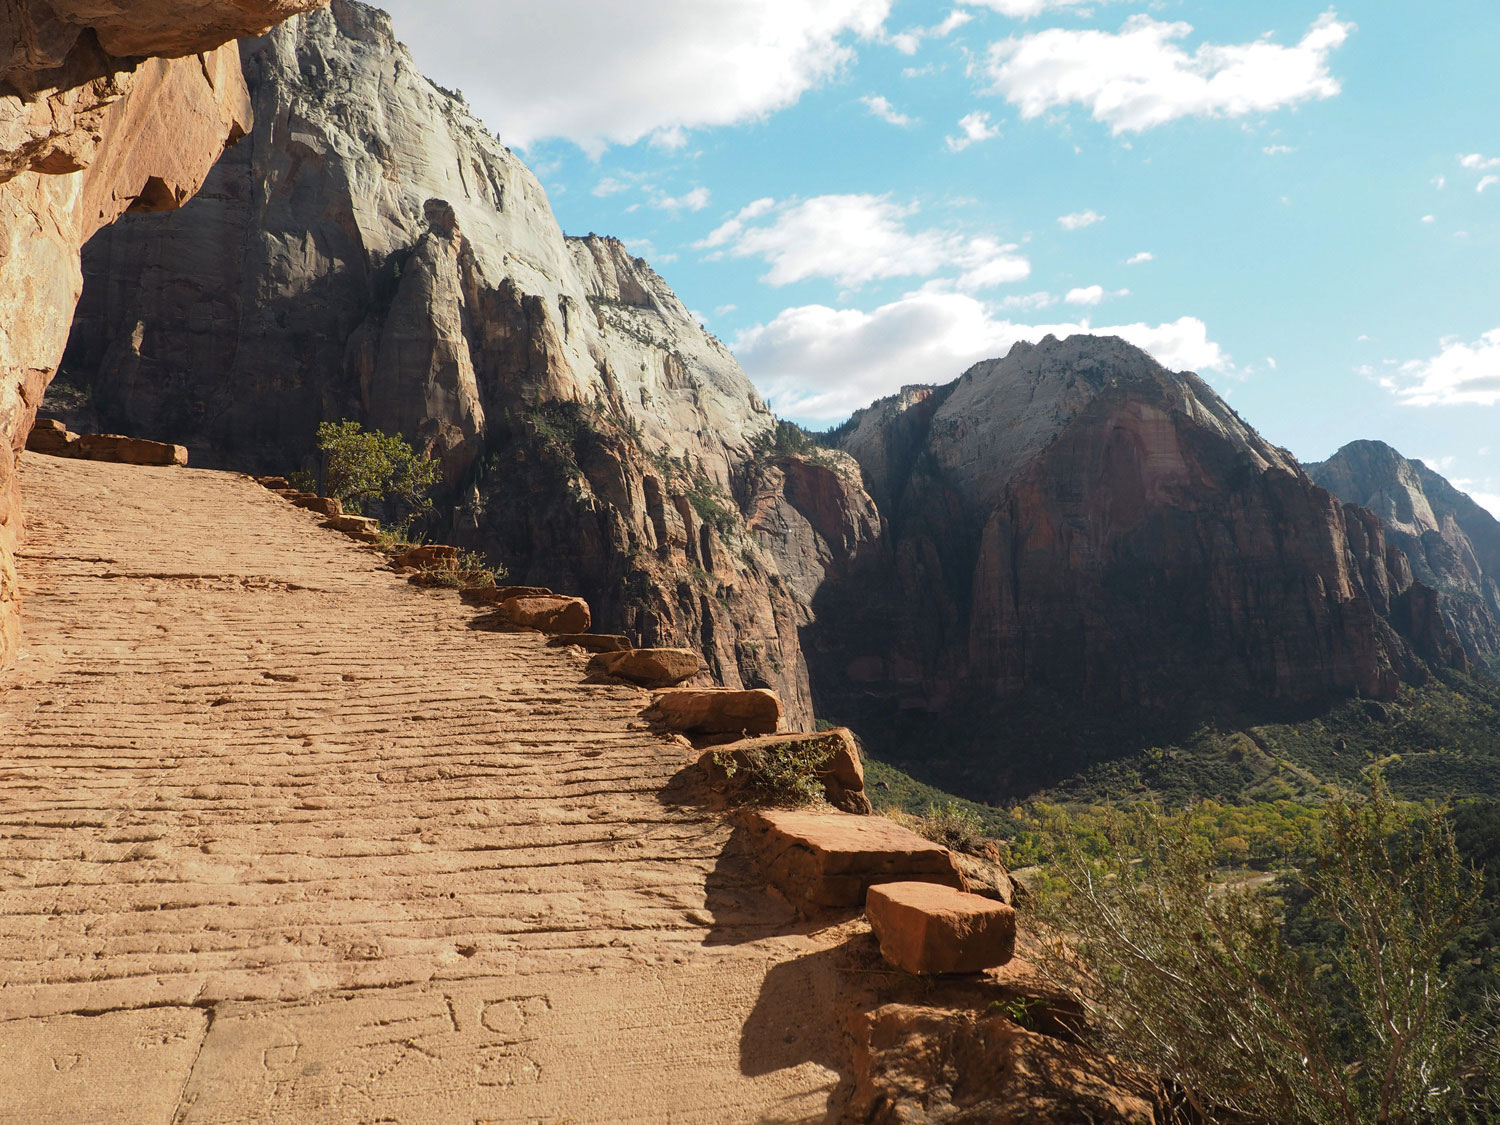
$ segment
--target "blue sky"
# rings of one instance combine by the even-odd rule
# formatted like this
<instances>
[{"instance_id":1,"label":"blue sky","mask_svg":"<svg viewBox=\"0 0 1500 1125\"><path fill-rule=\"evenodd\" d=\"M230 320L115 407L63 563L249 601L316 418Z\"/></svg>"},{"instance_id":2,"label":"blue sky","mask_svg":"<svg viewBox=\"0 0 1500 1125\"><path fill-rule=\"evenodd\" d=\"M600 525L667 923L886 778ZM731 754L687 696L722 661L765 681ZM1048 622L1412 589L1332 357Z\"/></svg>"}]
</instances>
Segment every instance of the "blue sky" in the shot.
<instances>
[{"instance_id":1,"label":"blue sky","mask_svg":"<svg viewBox=\"0 0 1500 1125\"><path fill-rule=\"evenodd\" d=\"M1048 330L1116 329L1175 368L1197 369L1267 438L1312 461L1357 437L1380 438L1429 463L1500 514L1500 130L1493 107L1500 104L1500 6L1489 0L1222 3L1208 0L617 0L606 6L590 0L395 0L396 29L431 78L463 89L471 104L538 172L566 232L616 234L647 258L742 362L780 414L819 428L905 383L950 381L970 363Z\"/></svg>"}]
</instances>

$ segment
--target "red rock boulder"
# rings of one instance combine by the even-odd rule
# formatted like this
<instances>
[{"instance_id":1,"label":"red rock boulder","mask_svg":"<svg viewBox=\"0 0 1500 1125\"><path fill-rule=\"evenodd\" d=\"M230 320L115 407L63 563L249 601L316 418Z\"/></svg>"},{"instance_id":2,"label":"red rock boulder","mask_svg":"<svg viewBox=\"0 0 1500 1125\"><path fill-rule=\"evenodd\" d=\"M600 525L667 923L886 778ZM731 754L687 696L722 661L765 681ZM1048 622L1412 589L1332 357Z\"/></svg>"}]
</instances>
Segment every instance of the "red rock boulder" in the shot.
<instances>
[{"instance_id":1,"label":"red rock boulder","mask_svg":"<svg viewBox=\"0 0 1500 1125\"><path fill-rule=\"evenodd\" d=\"M573 634L586 632L592 622L588 604L581 598L550 595L511 597L500 605L498 616L501 623L514 628L531 629L550 634L563 633Z\"/></svg>"},{"instance_id":2,"label":"red rock boulder","mask_svg":"<svg viewBox=\"0 0 1500 1125\"><path fill-rule=\"evenodd\" d=\"M823 908L859 908L865 901L867 891L878 883L920 881L936 883L955 890L962 886L961 877L948 850L883 818L832 812L774 809L757 809L741 811L738 818L750 837L749 843L764 877L805 913Z\"/></svg>"},{"instance_id":3,"label":"red rock boulder","mask_svg":"<svg viewBox=\"0 0 1500 1125\"><path fill-rule=\"evenodd\" d=\"M691 735L754 735L774 733L781 722L781 703L776 693L765 689L704 688L667 690L656 695L648 714L672 730Z\"/></svg>"},{"instance_id":4,"label":"red rock boulder","mask_svg":"<svg viewBox=\"0 0 1500 1125\"><path fill-rule=\"evenodd\" d=\"M306 495L293 500L294 505L331 518L341 517L343 513L341 501L336 498L313 495Z\"/></svg>"},{"instance_id":5,"label":"red rock boulder","mask_svg":"<svg viewBox=\"0 0 1500 1125\"><path fill-rule=\"evenodd\" d=\"M52 419L37 419L28 436L25 448L29 451L54 456L71 457L76 455L79 435L69 432L62 422Z\"/></svg>"},{"instance_id":6,"label":"red rock boulder","mask_svg":"<svg viewBox=\"0 0 1500 1125\"><path fill-rule=\"evenodd\" d=\"M988 898L928 882L910 881L873 885L868 891L864 910L887 961L900 969L919 974L976 972L1006 964L1014 956L1016 936L1015 911L1010 907Z\"/></svg>"},{"instance_id":7,"label":"red rock boulder","mask_svg":"<svg viewBox=\"0 0 1500 1125\"><path fill-rule=\"evenodd\" d=\"M471 585L461 589L460 594L463 601L473 604L488 605L499 605L515 597L549 596L554 592L549 589L541 587L513 585L496 585L492 583Z\"/></svg>"},{"instance_id":8,"label":"red rock boulder","mask_svg":"<svg viewBox=\"0 0 1500 1125\"><path fill-rule=\"evenodd\" d=\"M548 643L551 647L577 646L593 653L617 653L632 649L631 641L626 636L606 634L585 634L561 634L553 636Z\"/></svg>"},{"instance_id":9,"label":"red rock boulder","mask_svg":"<svg viewBox=\"0 0 1500 1125\"><path fill-rule=\"evenodd\" d=\"M154 466L185 466L188 462L188 450L183 446L112 434L86 434L79 437L74 456L96 461Z\"/></svg>"},{"instance_id":10,"label":"red rock boulder","mask_svg":"<svg viewBox=\"0 0 1500 1125\"><path fill-rule=\"evenodd\" d=\"M646 648L600 653L589 662L588 671L593 674L613 676L649 689L673 687L699 674L705 667L701 655L694 650L671 648Z\"/></svg>"},{"instance_id":11,"label":"red rock boulder","mask_svg":"<svg viewBox=\"0 0 1500 1125\"><path fill-rule=\"evenodd\" d=\"M376 542L379 537L379 525L377 520L371 517L348 515L341 515L327 521L324 526L364 542Z\"/></svg>"},{"instance_id":12,"label":"red rock boulder","mask_svg":"<svg viewBox=\"0 0 1500 1125\"><path fill-rule=\"evenodd\" d=\"M392 561L398 566L425 568L439 566L446 563L456 564L460 554L459 548L453 546L438 544L426 544L412 547L396 555Z\"/></svg>"},{"instance_id":13,"label":"red rock boulder","mask_svg":"<svg viewBox=\"0 0 1500 1125\"><path fill-rule=\"evenodd\" d=\"M744 792L757 767L769 757L795 760L820 781L829 804L847 813L870 814L873 810L864 788L864 774L860 754L852 733L845 727L823 732L783 734L741 740L706 751L699 760L712 787L734 801Z\"/></svg>"}]
</instances>

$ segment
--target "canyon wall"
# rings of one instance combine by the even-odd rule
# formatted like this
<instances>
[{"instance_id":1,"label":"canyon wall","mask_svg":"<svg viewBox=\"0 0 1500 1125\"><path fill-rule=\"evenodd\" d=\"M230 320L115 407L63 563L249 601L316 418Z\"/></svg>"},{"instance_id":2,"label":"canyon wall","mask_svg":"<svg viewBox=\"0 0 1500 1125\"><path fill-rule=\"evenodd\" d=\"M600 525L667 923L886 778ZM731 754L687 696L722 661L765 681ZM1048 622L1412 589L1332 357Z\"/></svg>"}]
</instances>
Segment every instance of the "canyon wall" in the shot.
<instances>
[{"instance_id":1,"label":"canyon wall","mask_svg":"<svg viewBox=\"0 0 1500 1125\"><path fill-rule=\"evenodd\" d=\"M195 191L222 150L251 127L249 103L232 38L257 33L322 0L247 0L231 5L194 0L102 4L71 0L8 0L0 14L0 201L0 383L0 667L14 660L20 632L13 556L23 524L14 466L44 393L58 366L81 287L79 249L96 231L128 211L157 211L177 207Z\"/></svg>"},{"instance_id":2,"label":"canyon wall","mask_svg":"<svg viewBox=\"0 0 1500 1125\"><path fill-rule=\"evenodd\" d=\"M87 284L64 365L68 375L90 385L101 426L188 445L197 463L270 473L315 467L314 434L319 421L347 418L403 436L444 464L443 519L427 532L486 552L516 579L580 593L594 605L599 628L629 631L642 642L698 647L725 684L776 688L793 722L811 723L811 698L798 635L810 616L800 569L844 548L823 543L785 495L774 532L752 525L740 500L763 488L775 465L799 461L768 450L775 420L729 351L702 328L658 274L613 238L563 236L536 176L451 94L421 77L383 12L348 0L335 3L241 47L257 125L227 156L191 205L172 215L144 216L101 235L85 252ZM858 490L858 472L846 458L840 485ZM775 550L792 542L786 567Z\"/></svg>"}]
</instances>

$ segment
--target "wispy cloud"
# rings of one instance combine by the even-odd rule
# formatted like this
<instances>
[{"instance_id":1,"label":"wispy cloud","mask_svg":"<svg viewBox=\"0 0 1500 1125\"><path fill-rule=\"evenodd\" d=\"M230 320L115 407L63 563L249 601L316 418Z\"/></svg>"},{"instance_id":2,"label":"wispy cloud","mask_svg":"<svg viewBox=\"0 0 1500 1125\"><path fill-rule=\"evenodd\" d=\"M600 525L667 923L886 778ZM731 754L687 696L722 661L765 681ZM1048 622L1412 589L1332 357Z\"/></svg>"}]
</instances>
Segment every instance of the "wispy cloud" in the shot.
<instances>
[{"instance_id":1,"label":"wispy cloud","mask_svg":"<svg viewBox=\"0 0 1500 1125\"><path fill-rule=\"evenodd\" d=\"M901 127L907 127L913 123L913 118L896 110L890 101L884 96L877 95L861 97L860 101L864 104L872 115L894 126Z\"/></svg>"},{"instance_id":2,"label":"wispy cloud","mask_svg":"<svg viewBox=\"0 0 1500 1125\"><path fill-rule=\"evenodd\" d=\"M1057 219L1058 225L1067 231L1077 231L1104 221L1106 217L1090 209L1085 211L1071 213L1061 216Z\"/></svg>"},{"instance_id":3,"label":"wispy cloud","mask_svg":"<svg viewBox=\"0 0 1500 1125\"><path fill-rule=\"evenodd\" d=\"M1030 274L1030 263L1016 245L939 226L912 230L917 206L899 204L884 195L826 195L778 204L768 198L754 202L697 243L698 248L742 258L757 257L768 263L764 281L776 287L816 278L828 278L849 289L889 278L946 276L960 289L981 289L1022 280Z\"/></svg>"},{"instance_id":4,"label":"wispy cloud","mask_svg":"<svg viewBox=\"0 0 1500 1125\"><path fill-rule=\"evenodd\" d=\"M1000 135L1000 129L991 123L987 113L975 111L962 117L958 122L959 134L946 137L945 142L950 151L957 152L970 146L996 137Z\"/></svg>"},{"instance_id":5,"label":"wispy cloud","mask_svg":"<svg viewBox=\"0 0 1500 1125\"><path fill-rule=\"evenodd\" d=\"M1201 44L1191 54L1178 43L1194 32L1188 22L1161 22L1144 15L1132 16L1118 33L1058 28L1009 38L991 46L984 66L992 91L1018 107L1023 118L1032 120L1051 110L1079 105L1116 134L1144 131L1185 117L1245 117L1340 94L1341 84L1329 71L1330 55L1346 41L1354 27L1329 12L1318 18L1296 46L1283 46L1266 37L1242 44Z\"/></svg>"}]
</instances>

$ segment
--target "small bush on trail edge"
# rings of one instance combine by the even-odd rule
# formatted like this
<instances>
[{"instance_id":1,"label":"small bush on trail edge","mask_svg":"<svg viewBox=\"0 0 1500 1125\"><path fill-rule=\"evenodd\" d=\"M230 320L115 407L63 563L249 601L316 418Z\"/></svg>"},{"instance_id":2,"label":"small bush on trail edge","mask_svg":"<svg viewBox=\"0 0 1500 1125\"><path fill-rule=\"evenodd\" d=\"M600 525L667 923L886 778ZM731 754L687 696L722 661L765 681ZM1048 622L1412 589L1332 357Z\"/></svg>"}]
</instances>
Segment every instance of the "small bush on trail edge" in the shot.
<instances>
[{"instance_id":1,"label":"small bush on trail edge","mask_svg":"<svg viewBox=\"0 0 1500 1125\"><path fill-rule=\"evenodd\" d=\"M917 819L916 832L926 838L954 850L972 854L981 854L985 843L983 822L976 813L956 803L950 803L941 806L929 805L925 814Z\"/></svg>"},{"instance_id":2,"label":"small bush on trail edge","mask_svg":"<svg viewBox=\"0 0 1500 1125\"><path fill-rule=\"evenodd\" d=\"M914 814L894 807L881 810L887 818L925 838L952 850L974 855L984 855L986 842L985 825L977 813L956 802L947 802L941 805L929 803L924 814Z\"/></svg>"},{"instance_id":3,"label":"small bush on trail edge","mask_svg":"<svg viewBox=\"0 0 1500 1125\"><path fill-rule=\"evenodd\" d=\"M442 479L441 464L419 456L400 435L387 435L378 431L365 433L357 422L344 420L339 422L321 422L317 431L317 447L325 453L325 485L327 495L338 498L348 512L359 513L367 503L392 505L400 512L396 526L403 530L433 505L429 493Z\"/></svg>"},{"instance_id":4,"label":"small bush on trail edge","mask_svg":"<svg viewBox=\"0 0 1500 1125\"><path fill-rule=\"evenodd\" d=\"M1042 896L1036 910L1045 935L1038 963L1085 1004L1102 1050L1160 1076L1192 1107L1182 1120L1318 1125L1420 1125L1497 1120L1500 1115L1500 1055L1495 1046L1495 1008L1466 1015L1452 1003L1453 967L1443 964L1443 952L1476 907L1480 878L1462 862L1447 817L1434 809L1398 805L1377 777L1368 801L1330 801L1305 886L1328 940L1319 948L1289 942L1282 901L1260 889L1218 883L1212 854L1194 834L1189 815L1168 816L1148 805L1115 814L1106 830L1110 847L1091 852L1076 844L1062 856L1060 888Z\"/></svg>"},{"instance_id":5,"label":"small bush on trail edge","mask_svg":"<svg viewBox=\"0 0 1500 1125\"><path fill-rule=\"evenodd\" d=\"M799 807L823 801L825 792L819 773L832 761L835 745L832 740L810 739L802 741L741 750L712 750L712 759L730 782L729 797L734 804L780 807Z\"/></svg>"},{"instance_id":6,"label":"small bush on trail edge","mask_svg":"<svg viewBox=\"0 0 1500 1125\"><path fill-rule=\"evenodd\" d=\"M420 566L412 579L414 583L421 586L457 589L473 586L502 585L509 578L506 566L489 564L484 554L462 549L455 560L442 560ZM388 531L379 532L376 548L388 557L394 559L420 544Z\"/></svg>"}]
</instances>

